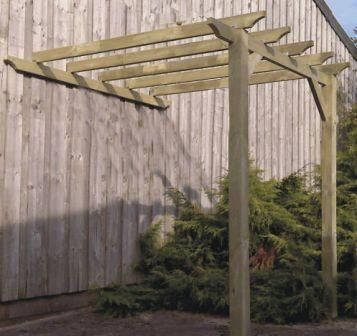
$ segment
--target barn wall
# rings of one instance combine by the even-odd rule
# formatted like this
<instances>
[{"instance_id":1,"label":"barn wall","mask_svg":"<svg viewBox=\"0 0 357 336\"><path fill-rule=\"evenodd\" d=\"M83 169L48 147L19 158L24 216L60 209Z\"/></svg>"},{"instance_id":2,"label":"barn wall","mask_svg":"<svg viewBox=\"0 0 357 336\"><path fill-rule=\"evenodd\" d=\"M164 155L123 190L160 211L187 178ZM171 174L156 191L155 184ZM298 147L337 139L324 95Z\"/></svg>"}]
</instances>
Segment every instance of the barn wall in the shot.
<instances>
[{"instance_id":1,"label":"barn wall","mask_svg":"<svg viewBox=\"0 0 357 336\"><path fill-rule=\"evenodd\" d=\"M258 24L258 29L290 25L293 31L282 43L313 39L317 42L311 52L336 51L336 61L350 60L356 72L356 62L311 0L234 0L16 0L0 0L0 301L79 291L116 282L131 282L136 280L130 266L137 256L136 239L153 220L170 217L176 211L163 193L172 185L179 188L197 202L209 208L210 201L206 194L227 168L228 138L227 89L171 96L172 105L167 111L162 112L82 89L71 88L17 74L1 60L8 55L30 58L32 51L165 27L177 21L196 22L211 16L220 17L266 9L268 13L267 20ZM251 86L250 94L250 141L251 155L266 177L281 177L299 169L319 162L320 122L308 87L304 81ZM348 104L357 98L351 70L344 72L340 78ZM52 65L62 68L64 61L57 61Z\"/></svg>"}]
</instances>

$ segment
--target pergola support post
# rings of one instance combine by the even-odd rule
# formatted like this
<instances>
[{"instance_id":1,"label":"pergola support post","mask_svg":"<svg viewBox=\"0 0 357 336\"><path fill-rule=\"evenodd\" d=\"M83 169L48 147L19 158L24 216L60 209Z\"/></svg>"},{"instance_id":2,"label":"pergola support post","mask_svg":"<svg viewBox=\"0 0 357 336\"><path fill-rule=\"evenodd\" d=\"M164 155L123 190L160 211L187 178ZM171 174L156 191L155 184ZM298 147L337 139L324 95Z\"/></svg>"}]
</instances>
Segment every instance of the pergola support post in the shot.
<instances>
[{"instance_id":1,"label":"pergola support post","mask_svg":"<svg viewBox=\"0 0 357 336\"><path fill-rule=\"evenodd\" d=\"M242 30L238 30L235 34L235 40L229 45L229 289L230 311L230 336L246 336L250 335L250 295L249 272L249 216L248 193L249 150L248 145L248 113L249 109L248 100L248 82L249 78L248 57L248 38L246 33Z\"/></svg>"},{"instance_id":2,"label":"pergola support post","mask_svg":"<svg viewBox=\"0 0 357 336\"><path fill-rule=\"evenodd\" d=\"M330 318L336 318L338 314L337 309L337 286L336 282L337 276L337 249L336 226L336 127L337 119L336 115L337 105L337 79L331 75L331 83L322 88L323 96L326 108L326 120L322 122L321 157L321 164L322 194L321 198L322 206L322 271L323 281L327 289L328 311Z\"/></svg>"}]
</instances>

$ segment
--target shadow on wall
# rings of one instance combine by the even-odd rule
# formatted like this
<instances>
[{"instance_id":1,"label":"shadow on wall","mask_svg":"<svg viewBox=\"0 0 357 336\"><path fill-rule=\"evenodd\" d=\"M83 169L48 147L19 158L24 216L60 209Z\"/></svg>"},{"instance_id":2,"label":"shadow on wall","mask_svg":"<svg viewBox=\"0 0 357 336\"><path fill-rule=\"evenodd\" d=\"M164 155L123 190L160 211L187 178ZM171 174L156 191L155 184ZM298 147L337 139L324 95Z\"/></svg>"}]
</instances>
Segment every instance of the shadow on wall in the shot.
<instances>
[{"instance_id":1,"label":"shadow on wall","mask_svg":"<svg viewBox=\"0 0 357 336\"><path fill-rule=\"evenodd\" d=\"M52 83L40 84L37 79L32 79L36 85L43 85L45 93L51 91L51 96L32 97L32 102L26 106L20 99L23 122L22 131L18 133L20 146L5 150L5 179L4 198L7 202L4 207L3 219L0 228L0 301L5 301L79 291L119 282L130 283L138 280L138 276L133 272L132 265L138 258L138 237L154 221L163 220L163 235L168 231L176 210L170 199L165 194L168 188L176 187L200 204L203 190L190 187L190 181L184 173L191 164L200 167L202 157L197 157L186 148L178 118L183 116L185 111L178 112L173 109L160 111L84 90L62 87ZM12 157L21 156L20 167L13 167ZM205 187L207 176L200 170L200 184ZM21 172L21 184L17 185L13 175ZM10 128L6 135L12 137Z\"/></svg>"},{"instance_id":2,"label":"shadow on wall","mask_svg":"<svg viewBox=\"0 0 357 336\"><path fill-rule=\"evenodd\" d=\"M139 258L138 241L139 235L147 229L146 224L151 222L154 208L160 204L144 205L138 202L128 202L124 200L110 203L105 207L96 208L80 213L72 213L67 216L45 218L21 223L11 223L3 226L2 231L3 237L9 237L18 231L20 238L17 252L14 248L14 241L4 240L2 245L3 253L2 271L1 282L1 301L7 301L16 298L25 298L73 292L104 286L119 282L130 283L137 281L138 277L133 270L133 263ZM170 219L163 215L158 218L167 224ZM163 233L168 226L163 226Z\"/></svg>"}]
</instances>

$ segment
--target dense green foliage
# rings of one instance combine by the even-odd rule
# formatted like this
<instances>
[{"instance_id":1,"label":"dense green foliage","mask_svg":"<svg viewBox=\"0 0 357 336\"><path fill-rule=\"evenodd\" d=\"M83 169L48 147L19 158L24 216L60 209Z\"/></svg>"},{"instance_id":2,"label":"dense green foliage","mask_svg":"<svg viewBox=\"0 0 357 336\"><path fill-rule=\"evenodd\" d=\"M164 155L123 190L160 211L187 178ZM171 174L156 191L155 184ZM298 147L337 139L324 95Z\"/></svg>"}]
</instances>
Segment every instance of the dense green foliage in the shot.
<instances>
[{"instance_id":1,"label":"dense green foliage","mask_svg":"<svg viewBox=\"0 0 357 336\"><path fill-rule=\"evenodd\" d=\"M319 181L309 188L303 174L293 174L280 181L263 181L259 176L259 171L252 168L250 172L250 219L251 243L250 247L251 281L251 301L252 319L261 322L288 323L300 321L317 321L325 316L324 290L320 274L321 266L321 223ZM160 223L155 224L141 239L142 258L136 268L143 276L143 281L140 285L118 286L101 291L98 303L98 309L113 315L125 316L139 311L158 309L171 309L224 314L228 313L227 281L228 267L228 184L226 178L219 182L218 190L214 192L218 203L212 213L207 213L186 199L182 193L173 189L170 194L180 212L173 231L163 243L160 239ZM340 154L338 160L338 265L340 274L339 289L339 304L340 314L356 317L356 284L353 277L356 273L356 201L357 139L356 110L350 116L341 121Z\"/></svg>"}]
</instances>

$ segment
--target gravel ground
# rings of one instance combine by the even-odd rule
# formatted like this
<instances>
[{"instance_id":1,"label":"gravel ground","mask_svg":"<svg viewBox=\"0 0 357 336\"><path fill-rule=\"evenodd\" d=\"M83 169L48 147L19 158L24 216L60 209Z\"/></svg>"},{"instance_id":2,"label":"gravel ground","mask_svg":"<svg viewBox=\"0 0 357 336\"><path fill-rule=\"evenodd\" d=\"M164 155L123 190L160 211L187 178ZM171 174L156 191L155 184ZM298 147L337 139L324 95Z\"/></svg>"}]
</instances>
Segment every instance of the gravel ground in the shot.
<instances>
[{"instance_id":1,"label":"gravel ground","mask_svg":"<svg viewBox=\"0 0 357 336\"><path fill-rule=\"evenodd\" d=\"M135 317L125 318L113 318L94 313L89 309L81 309L83 310L69 312L40 318L36 320L28 321L1 328L0 329L0 335L13 336L27 336L31 335L42 336L87 336L91 335L100 336L174 336L221 336L228 335L228 320L225 318L220 318L203 315L196 315L185 313L162 311L154 313L146 313ZM262 325L252 325L252 336L347 336L357 336L357 320L352 320L344 321L340 320L332 323L312 324L305 324L290 326Z\"/></svg>"}]
</instances>

